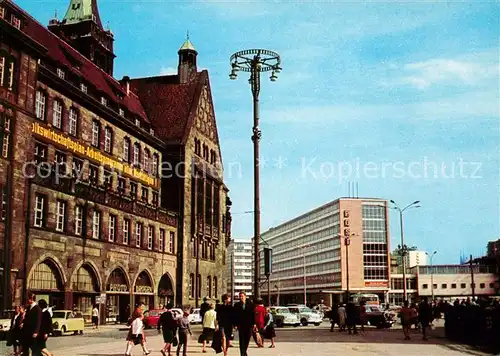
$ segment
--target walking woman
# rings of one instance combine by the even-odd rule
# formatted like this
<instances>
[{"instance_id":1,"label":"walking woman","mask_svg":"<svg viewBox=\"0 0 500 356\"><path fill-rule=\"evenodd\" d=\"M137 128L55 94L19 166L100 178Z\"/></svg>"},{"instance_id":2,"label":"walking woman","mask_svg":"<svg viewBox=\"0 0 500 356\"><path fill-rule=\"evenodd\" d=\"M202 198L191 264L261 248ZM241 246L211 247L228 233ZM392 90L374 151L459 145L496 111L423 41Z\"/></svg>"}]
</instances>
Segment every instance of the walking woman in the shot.
<instances>
[{"instance_id":1,"label":"walking woman","mask_svg":"<svg viewBox=\"0 0 500 356\"><path fill-rule=\"evenodd\" d=\"M232 336L233 324L233 316L234 312L233 310L233 306L231 302L231 296L228 294L224 294L222 297L223 304L218 306L216 313L216 330L220 330L222 335L222 347L224 354L224 356L228 356L228 350L230 346Z\"/></svg>"},{"instance_id":2,"label":"walking woman","mask_svg":"<svg viewBox=\"0 0 500 356\"><path fill-rule=\"evenodd\" d=\"M203 325L202 344L203 342L202 351L204 353L206 353L206 346L208 342L212 341L214 334L215 330L216 314L213 303L209 303L209 309L204 315L203 321Z\"/></svg>"},{"instance_id":3,"label":"walking woman","mask_svg":"<svg viewBox=\"0 0 500 356\"><path fill-rule=\"evenodd\" d=\"M188 310L184 310L183 316L179 321L179 331L178 333L179 337L179 341L176 354L178 356L180 356L181 346L183 349L183 356L187 356L188 334L192 336L192 333L190 327L190 323L188 318L190 314Z\"/></svg>"},{"instance_id":4,"label":"walking woman","mask_svg":"<svg viewBox=\"0 0 500 356\"><path fill-rule=\"evenodd\" d=\"M338 309L337 311L338 315L338 318L339 332L342 332L346 330L346 323L347 315L346 310L344 304L341 304Z\"/></svg>"},{"instance_id":5,"label":"walking woman","mask_svg":"<svg viewBox=\"0 0 500 356\"><path fill-rule=\"evenodd\" d=\"M99 321L99 311L97 303L92 310L92 321L93 329L98 329Z\"/></svg>"},{"instance_id":6,"label":"walking woman","mask_svg":"<svg viewBox=\"0 0 500 356\"><path fill-rule=\"evenodd\" d=\"M10 333L11 331L11 340L14 352L14 356L21 356L21 341L20 343L22 337L21 333L22 331L21 327L24 317L24 306L16 306L14 315L11 320Z\"/></svg>"},{"instance_id":7,"label":"walking woman","mask_svg":"<svg viewBox=\"0 0 500 356\"><path fill-rule=\"evenodd\" d=\"M131 326L127 338L127 345L126 349L125 356L131 356L131 351L134 345L138 345L140 344L142 348L145 356L151 353L147 348L144 333L144 325L143 321L144 315L137 309L132 317L133 321L131 322Z\"/></svg>"},{"instance_id":8,"label":"walking woman","mask_svg":"<svg viewBox=\"0 0 500 356\"><path fill-rule=\"evenodd\" d=\"M166 311L162 313L158 322L158 326L157 327L158 333L162 332L163 334L164 346L161 352L163 356L171 356L171 349L177 330L178 323L174 316L172 312L172 306L173 305L169 304Z\"/></svg>"},{"instance_id":9,"label":"walking woman","mask_svg":"<svg viewBox=\"0 0 500 356\"><path fill-rule=\"evenodd\" d=\"M403 307L400 312L401 318L401 322L404 335L404 340L410 340L410 336L409 331L411 327L412 323L413 313L413 309L409 307L409 302L405 301Z\"/></svg>"},{"instance_id":10,"label":"walking woman","mask_svg":"<svg viewBox=\"0 0 500 356\"><path fill-rule=\"evenodd\" d=\"M42 318L40 326L40 330L36 340L39 344L39 348L43 356L52 356L52 354L47 348L46 342L49 336L53 332L52 319L49 309L48 311L48 306L47 302L42 298L38 303L39 306L42 310Z\"/></svg>"},{"instance_id":11,"label":"walking woman","mask_svg":"<svg viewBox=\"0 0 500 356\"><path fill-rule=\"evenodd\" d=\"M269 348L275 348L275 339L276 335L275 331L274 324L273 316L269 307L266 308L265 324L263 334L263 338L272 340L271 341L271 346L270 344Z\"/></svg>"}]
</instances>

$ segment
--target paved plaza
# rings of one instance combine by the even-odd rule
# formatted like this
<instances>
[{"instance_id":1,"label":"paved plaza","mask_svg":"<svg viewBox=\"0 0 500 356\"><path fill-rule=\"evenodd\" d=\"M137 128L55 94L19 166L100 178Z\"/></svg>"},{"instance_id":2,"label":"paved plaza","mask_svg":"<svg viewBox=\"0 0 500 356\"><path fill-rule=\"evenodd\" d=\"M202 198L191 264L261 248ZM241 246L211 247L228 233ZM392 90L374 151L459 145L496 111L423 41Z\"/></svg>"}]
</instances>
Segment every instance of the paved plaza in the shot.
<instances>
[{"instance_id":1,"label":"paved plaza","mask_svg":"<svg viewBox=\"0 0 500 356\"><path fill-rule=\"evenodd\" d=\"M335 332L331 333L328 329L329 324L325 323L319 327L286 328L277 330L277 341L275 349L269 349L267 343L265 348L258 349L253 343L249 349L248 356L296 356L303 355L314 356L353 355L410 356L408 355L423 356L434 355L438 356L455 355L486 355L467 346L451 343L442 336L442 328L437 328L431 332L430 340L426 342L421 340L420 334L415 333L411 341L404 341L401 329L379 330L371 329L363 335L348 335L344 333ZM49 340L49 346L55 356L124 356L126 331L115 328L104 328L98 331L89 330L82 336L74 336L54 337ZM162 346L162 338L153 330L147 330L147 338L149 347L153 351L151 355L161 355L159 351ZM188 355L201 354L201 346L196 341L200 330L200 326L195 326L188 350ZM233 356L239 356L239 352L236 339L235 347L231 349L229 354ZM142 355L141 346L136 346L131 354L137 356ZM4 342L0 347L1 355L8 355ZM216 355L210 347L205 355Z\"/></svg>"}]
</instances>

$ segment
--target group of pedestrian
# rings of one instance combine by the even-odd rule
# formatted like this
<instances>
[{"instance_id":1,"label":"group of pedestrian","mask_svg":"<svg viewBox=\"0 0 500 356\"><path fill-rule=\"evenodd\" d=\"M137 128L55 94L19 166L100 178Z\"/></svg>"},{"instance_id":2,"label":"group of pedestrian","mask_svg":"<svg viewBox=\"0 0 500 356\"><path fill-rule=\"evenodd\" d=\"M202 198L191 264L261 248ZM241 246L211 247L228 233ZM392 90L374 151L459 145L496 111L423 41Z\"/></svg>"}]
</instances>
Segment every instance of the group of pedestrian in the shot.
<instances>
[{"instance_id":1,"label":"group of pedestrian","mask_svg":"<svg viewBox=\"0 0 500 356\"><path fill-rule=\"evenodd\" d=\"M410 330L412 325L417 325L421 328L422 332L422 339L427 342L428 338L428 330L434 318L433 309L431 305L425 296L418 305L419 306L414 305L410 306L409 302L405 300L403 307L400 312L401 318L401 322L403 330L404 338L406 340L411 340L410 334Z\"/></svg>"},{"instance_id":2,"label":"group of pedestrian","mask_svg":"<svg viewBox=\"0 0 500 356\"><path fill-rule=\"evenodd\" d=\"M35 296L32 292L29 292L27 298L27 306L16 306L14 315L11 320L11 325L8 338L8 343L14 347L14 356L29 356L31 351L31 356L52 356L51 352L47 349L46 343L50 334L52 333L52 315L50 310L46 301L42 299L37 303Z\"/></svg>"},{"instance_id":3,"label":"group of pedestrian","mask_svg":"<svg viewBox=\"0 0 500 356\"><path fill-rule=\"evenodd\" d=\"M356 306L352 301L345 304L335 305L334 306L329 313L330 322L331 322L330 332L334 332L335 325L338 325L339 332L343 332L348 331L349 334L358 334L357 323L360 322L363 333L364 331L364 325L367 321L366 320L366 309L363 302L359 310Z\"/></svg>"}]
</instances>

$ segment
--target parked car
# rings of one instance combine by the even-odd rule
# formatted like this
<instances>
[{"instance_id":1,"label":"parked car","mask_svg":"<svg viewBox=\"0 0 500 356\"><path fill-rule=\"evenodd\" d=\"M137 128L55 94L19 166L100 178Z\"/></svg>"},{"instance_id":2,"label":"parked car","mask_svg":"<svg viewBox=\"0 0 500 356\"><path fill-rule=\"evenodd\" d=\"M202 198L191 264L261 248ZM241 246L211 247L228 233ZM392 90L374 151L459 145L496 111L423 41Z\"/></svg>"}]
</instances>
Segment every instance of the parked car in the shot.
<instances>
[{"instance_id":1,"label":"parked car","mask_svg":"<svg viewBox=\"0 0 500 356\"><path fill-rule=\"evenodd\" d=\"M314 313L313 310L303 305L288 305L288 309L293 313L296 314L300 322L304 326L311 324L315 324L313 325L318 326L322 323L323 319L319 313Z\"/></svg>"},{"instance_id":2,"label":"parked car","mask_svg":"<svg viewBox=\"0 0 500 356\"><path fill-rule=\"evenodd\" d=\"M0 319L0 340L5 340L6 338L7 332L10 328L11 322L11 320L15 312L16 311L10 310L6 310L2 315Z\"/></svg>"},{"instance_id":3,"label":"parked car","mask_svg":"<svg viewBox=\"0 0 500 356\"><path fill-rule=\"evenodd\" d=\"M371 305L366 305L366 310L368 322L368 325L376 326L378 328L390 328L394 323L398 319L393 317L392 313L387 313L382 310L379 306Z\"/></svg>"},{"instance_id":4,"label":"parked car","mask_svg":"<svg viewBox=\"0 0 500 356\"><path fill-rule=\"evenodd\" d=\"M200 313L200 309L198 308L194 309L193 310L193 311L189 316L188 318L190 323L193 324L202 323L202 321Z\"/></svg>"},{"instance_id":5,"label":"parked car","mask_svg":"<svg viewBox=\"0 0 500 356\"><path fill-rule=\"evenodd\" d=\"M281 327L289 325L296 327L300 325L300 322L296 314L293 314L287 307L283 307L277 306L279 307L271 307L271 312L273 316L274 322L276 325L276 327Z\"/></svg>"},{"instance_id":6,"label":"parked car","mask_svg":"<svg viewBox=\"0 0 500 356\"><path fill-rule=\"evenodd\" d=\"M68 310L58 310L53 312L52 318L53 326L53 335L62 335L68 332L73 332L76 334L83 334L84 326L84 320L83 316L81 312L75 312Z\"/></svg>"},{"instance_id":7,"label":"parked car","mask_svg":"<svg viewBox=\"0 0 500 356\"><path fill-rule=\"evenodd\" d=\"M145 312L144 315L144 324L146 329L153 328L157 328L158 323L160 316L165 310L166 309L153 309L155 310L150 310Z\"/></svg>"}]
</instances>

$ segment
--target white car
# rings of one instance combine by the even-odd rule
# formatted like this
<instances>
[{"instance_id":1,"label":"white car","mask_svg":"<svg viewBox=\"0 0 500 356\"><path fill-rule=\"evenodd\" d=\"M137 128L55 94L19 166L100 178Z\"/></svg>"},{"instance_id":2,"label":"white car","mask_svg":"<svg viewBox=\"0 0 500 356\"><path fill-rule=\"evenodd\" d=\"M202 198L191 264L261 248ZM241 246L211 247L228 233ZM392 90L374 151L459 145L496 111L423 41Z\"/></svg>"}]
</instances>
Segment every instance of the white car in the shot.
<instances>
[{"instance_id":1,"label":"white car","mask_svg":"<svg viewBox=\"0 0 500 356\"><path fill-rule=\"evenodd\" d=\"M68 332L73 332L76 334L83 334L84 328L84 319L82 313L78 312L74 312L70 310L58 310L53 312L52 318L53 326L53 334L62 336L64 334Z\"/></svg>"},{"instance_id":2,"label":"white car","mask_svg":"<svg viewBox=\"0 0 500 356\"><path fill-rule=\"evenodd\" d=\"M299 319L300 323L304 326L306 326L310 324L314 324L315 326L319 326L322 322L323 320L320 314L315 312L311 309L305 306L297 305L289 305L288 308L292 313L296 314Z\"/></svg>"},{"instance_id":3,"label":"white car","mask_svg":"<svg viewBox=\"0 0 500 356\"><path fill-rule=\"evenodd\" d=\"M279 307L272 307L270 308L272 315L273 313L274 323L275 323L277 327L281 327L285 326L290 325L295 327L300 325L300 322L297 315L293 313L287 307L283 307L277 306Z\"/></svg>"},{"instance_id":4,"label":"white car","mask_svg":"<svg viewBox=\"0 0 500 356\"><path fill-rule=\"evenodd\" d=\"M188 316L189 322L192 324L202 323L202 321L200 313L200 309L199 308L195 308L192 313Z\"/></svg>"}]
</instances>

